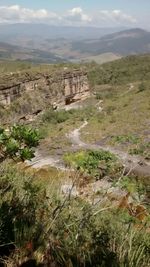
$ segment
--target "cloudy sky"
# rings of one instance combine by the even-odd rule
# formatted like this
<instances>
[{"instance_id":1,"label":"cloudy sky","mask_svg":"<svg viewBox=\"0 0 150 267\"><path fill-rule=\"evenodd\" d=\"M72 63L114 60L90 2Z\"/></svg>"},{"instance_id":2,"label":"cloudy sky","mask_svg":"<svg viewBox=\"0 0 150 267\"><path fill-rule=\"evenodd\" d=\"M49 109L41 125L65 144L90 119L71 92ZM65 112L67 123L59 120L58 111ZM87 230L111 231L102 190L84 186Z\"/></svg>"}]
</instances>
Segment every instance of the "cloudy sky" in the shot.
<instances>
[{"instance_id":1,"label":"cloudy sky","mask_svg":"<svg viewBox=\"0 0 150 267\"><path fill-rule=\"evenodd\" d=\"M100 27L126 26L137 27L149 28L150 22L150 0L0 0L0 23L16 23L21 22L46 23L56 25L93 26Z\"/></svg>"}]
</instances>

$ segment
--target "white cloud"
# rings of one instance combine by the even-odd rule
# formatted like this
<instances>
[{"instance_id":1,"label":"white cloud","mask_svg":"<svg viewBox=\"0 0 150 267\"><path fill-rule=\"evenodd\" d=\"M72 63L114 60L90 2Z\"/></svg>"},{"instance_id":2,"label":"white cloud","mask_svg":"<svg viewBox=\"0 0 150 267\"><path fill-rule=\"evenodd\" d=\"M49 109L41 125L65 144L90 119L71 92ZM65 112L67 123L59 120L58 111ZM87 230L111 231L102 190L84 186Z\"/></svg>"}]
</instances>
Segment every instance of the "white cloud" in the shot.
<instances>
[{"instance_id":1,"label":"white cloud","mask_svg":"<svg viewBox=\"0 0 150 267\"><path fill-rule=\"evenodd\" d=\"M104 20L109 22L109 21L119 24L128 24L132 23L132 24L137 22L137 20L132 16L127 14L120 10L103 10L101 11L100 12L100 19Z\"/></svg>"},{"instance_id":2,"label":"white cloud","mask_svg":"<svg viewBox=\"0 0 150 267\"><path fill-rule=\"evenodd\" d=\"M68 11L68 15L66 16L64 16L67 20L72 21L79 22L83 22L87 23L92 22L92 18L88 15L84 13L81 7L76 7Z\"/></svg>"},{"instance_id":3,"label":"white cloud","mask_svg":"<svg viewBox=\"0 0 150 267\"><path fill-rule=\"evenodd\" d=\"M75 7L72 9L63 13L64 14L59 14L52 12L49 11L45 9L36 9L38 10L33 9L25 8L18 5L12 5L10 6L0 6L0 23L4 23L35 22L40 22L52 24L57 25L61 24L62 25L75 25L80 26L84 25L97 26L113 26L120 24L125 26L136 22L135 18L127 14L126 14L120 10L106 10L96 11L96 14L92 15L90 15L84 12L84 10L80 7Z\"/></svg>"},{"instance_id":4,"label":"white cloud","mask_svg":"<svg viewBox=\"0 0 150 267\"><path fill-rule=\"evenodd\" d=\"M0 6L0 22L2 23L6 23L25 22L32 22L39 21L52 20L56 19L58 20L60 19L58 15L52 12L48 12L46 9L42 9L36 10L20 7L19 5L14 5L10 6Z\"/></svg>"},{"instance_id":5,"label":"white cloud","mask_svg":"<svg viewBox=\"0 0 150 267\"><path fill-rule=\"evenodd\" d=\"M45 9L41 9L35 10L27 8L24 8L18 5L13 5L11 6L0 6L0 23L6 23L27 22L40 22L38 21L45 22L55 24L57 24L62 23L67 25L78 24L84 24L89 23L92 21L91 17L84 13L82 9L80 7L76 7L71 10L67 11L66 10L66 14L60 15L49 11Z\"/></svg>"}]
</instances>

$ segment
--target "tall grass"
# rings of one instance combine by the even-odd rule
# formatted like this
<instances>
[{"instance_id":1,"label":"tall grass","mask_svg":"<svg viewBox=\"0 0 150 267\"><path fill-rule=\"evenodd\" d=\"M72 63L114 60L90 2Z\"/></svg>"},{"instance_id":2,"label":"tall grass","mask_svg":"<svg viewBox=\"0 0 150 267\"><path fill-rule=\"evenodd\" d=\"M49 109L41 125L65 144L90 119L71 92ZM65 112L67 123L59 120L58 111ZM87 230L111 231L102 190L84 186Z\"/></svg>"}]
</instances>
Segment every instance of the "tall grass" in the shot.
<instances>
[{"instance_id":1,"label":"tall grass","mask_svg":"<svg viewBox=\"0 0 150 267\"><path fill-rule=\"evenodd\" d=\"M114 209L104 208L97 203L92 205L78 198L71 197L71 192L67 195L63 196L60 192L59 187L54 191L52 187L48 192L36 182L36 176L27 174L21 172L11 165L3 164L0 171L0 192L1 196L0 203L0 240L1 254L7 266L17 266L26 259L35 259L35 261L40 262L45 266L55 266L78 267L76 266L103 267L146 267L150 266L150 260L149 256L150 248L150 239L148 233L146 233L146 226L143 225L137 228L134 220L125 212ZM6 259L4 255L10 256Z\"/></svg>"}]
</instances>

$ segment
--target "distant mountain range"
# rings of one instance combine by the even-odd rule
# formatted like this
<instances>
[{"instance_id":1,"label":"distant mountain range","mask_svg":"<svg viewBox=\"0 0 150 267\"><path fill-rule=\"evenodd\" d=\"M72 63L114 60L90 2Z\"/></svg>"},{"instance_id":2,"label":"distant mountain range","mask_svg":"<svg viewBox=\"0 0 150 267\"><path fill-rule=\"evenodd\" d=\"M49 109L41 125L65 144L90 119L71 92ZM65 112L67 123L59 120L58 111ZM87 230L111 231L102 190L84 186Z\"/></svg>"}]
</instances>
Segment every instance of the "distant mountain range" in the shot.
<instances>
[{"instance_id":1,"label":"distant mountain range","mask_svg":"<svg viewBox=\"0 0 150 267\"><path fill-rule=\"evenodd\" d=\"M88 53L94 55L102 54L112 52L110 53L118 54L122 56L129 55L133 54L148 53L150 52L150 32L140 29L129 29L131 30L126 30L119 32L107 35L99 39L95 40L88 40L76 42L75 41L72 45L72 49L75 50L80 51L80 53Z\"/></svg>"},{"instance_id":2,"label":"distant mountain range","mask_svg":"<svg viewBox=\"0 0 150 267\"><path fill-rule=\"evenodd\" d=\"M60 27L41 24L15 24L11 25L0 25L0 60L23 60L42 63L47 63L66 62L70 61L72 62L89 61L93 60L102 63L106 61L110 61L128 55L137 54L150 53L150 32L136 28L137 29L122 30L114 28L96 28Z\"/></svg>"},{"instance_id":3,"label":"distant mountain range","mask_svg":"<svg viewBox=\"0 0 150 267\"><path fill-rule=\"evenodd\" d=\"M7 41L5 42L12 40L12 38L32 38L32 39L36 38L48 39L48 38L52 39L61 38L72 40L88 39L92 39L99 38L107 34L110 34L124 29L123 27L113 28L103 28L85 27L57 26L52 26L45 24L37 24L23 23L20 23L16 24L10 24L0 25L0 40L3 41Z\"/></svg>"}]
</instances>

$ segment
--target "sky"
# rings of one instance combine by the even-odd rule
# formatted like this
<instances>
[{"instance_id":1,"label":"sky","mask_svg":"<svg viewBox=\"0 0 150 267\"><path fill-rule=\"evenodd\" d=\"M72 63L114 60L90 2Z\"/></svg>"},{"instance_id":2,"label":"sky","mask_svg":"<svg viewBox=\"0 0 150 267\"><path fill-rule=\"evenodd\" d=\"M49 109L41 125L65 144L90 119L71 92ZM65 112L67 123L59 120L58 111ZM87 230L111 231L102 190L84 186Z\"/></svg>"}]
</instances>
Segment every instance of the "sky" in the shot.
<instances>
[{"instance_id":1,"label":"sky","mask_svg":"<svg viewBox=\"0 0 150 267\"><path fill-rule=\"evenodd\" d=\"M0 0L0 24L17 23L44 23L54 25L81 26L107 27L126 26L134 27L149 28L150 22L150 0Z\"/></svg>"}]
</instances>

